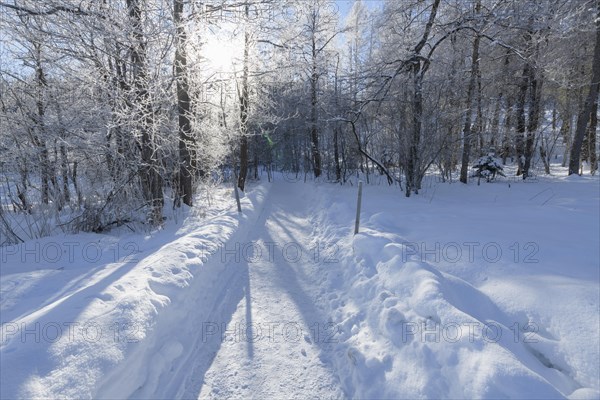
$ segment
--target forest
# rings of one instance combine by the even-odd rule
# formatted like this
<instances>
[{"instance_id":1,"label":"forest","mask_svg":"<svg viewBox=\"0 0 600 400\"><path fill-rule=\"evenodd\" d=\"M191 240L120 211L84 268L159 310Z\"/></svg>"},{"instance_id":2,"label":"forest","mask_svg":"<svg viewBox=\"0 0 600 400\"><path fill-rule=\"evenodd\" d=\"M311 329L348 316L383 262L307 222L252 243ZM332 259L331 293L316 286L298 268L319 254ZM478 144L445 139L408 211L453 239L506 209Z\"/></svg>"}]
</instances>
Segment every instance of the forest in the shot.
<instances>
[{"instance_id":1,"label":"forest","mask_svg":"<svg viewBox=\"0 0 600 400\"><path fill-rule=\"evenodd\" d=\"M551 173L551 163L561 163L572 174L596 174L598 166L597 116L600 75L600 3L594 0L408 0L338 2L327 0L1 0L0 5L0 245L14 244L57 232L101 232L124 225L146 229L160 226L181 207L193 206L198 194L226 181L244 191L250 181L270 179L275 171L297 179L346 184L351 176L398 187L398 199L419 194L425 175L434 174L441 181L470 182L477 159L490 155L513 168L507 173L524 180Z\"/></svg>"}]
</instances>

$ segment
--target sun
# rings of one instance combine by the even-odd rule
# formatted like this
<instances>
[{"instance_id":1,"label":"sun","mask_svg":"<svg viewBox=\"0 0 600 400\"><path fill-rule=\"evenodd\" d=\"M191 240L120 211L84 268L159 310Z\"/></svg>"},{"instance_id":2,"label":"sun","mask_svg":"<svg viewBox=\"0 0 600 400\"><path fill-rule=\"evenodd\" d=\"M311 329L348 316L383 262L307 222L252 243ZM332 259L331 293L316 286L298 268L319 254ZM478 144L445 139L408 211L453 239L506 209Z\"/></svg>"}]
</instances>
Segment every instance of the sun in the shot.
<instances>
[{"instance_id":1,"label":"sun","mask_svg":"<svg viewBox=\"0 0 600 400\"><path fill-rule=\"evenodd\" d=\"M213 38L209 38L202 48L202 56L207 62L211 71L217 73L221 72L225 73L232 72L235 70L236 63L238 63L241 55L240 43L236 40L214 37Z\"/></svg>"}]
</instances>

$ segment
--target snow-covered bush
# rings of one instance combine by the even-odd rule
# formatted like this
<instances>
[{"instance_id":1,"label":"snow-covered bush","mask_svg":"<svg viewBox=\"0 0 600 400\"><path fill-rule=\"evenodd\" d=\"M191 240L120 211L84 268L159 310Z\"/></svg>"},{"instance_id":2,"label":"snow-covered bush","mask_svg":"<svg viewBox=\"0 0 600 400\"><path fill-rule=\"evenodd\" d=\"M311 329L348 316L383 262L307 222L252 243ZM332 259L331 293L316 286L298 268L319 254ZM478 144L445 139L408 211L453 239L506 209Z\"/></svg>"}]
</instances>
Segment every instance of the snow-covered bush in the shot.
<instances>
[{"instance_id":1,"label":"snow-covered bush","mask_svg":"<svg viewBox=\"0 0 600 400\"><path fill-rule=\"evenodd\" d=\"M502 163L493 153L489 153L488 155L481 157L474 163L473 167L475 170L473 177L485 178L487 182L494 180L497 174L502 176L506 176L503 171L503 167Z\"/></svg>"}]
</instances>

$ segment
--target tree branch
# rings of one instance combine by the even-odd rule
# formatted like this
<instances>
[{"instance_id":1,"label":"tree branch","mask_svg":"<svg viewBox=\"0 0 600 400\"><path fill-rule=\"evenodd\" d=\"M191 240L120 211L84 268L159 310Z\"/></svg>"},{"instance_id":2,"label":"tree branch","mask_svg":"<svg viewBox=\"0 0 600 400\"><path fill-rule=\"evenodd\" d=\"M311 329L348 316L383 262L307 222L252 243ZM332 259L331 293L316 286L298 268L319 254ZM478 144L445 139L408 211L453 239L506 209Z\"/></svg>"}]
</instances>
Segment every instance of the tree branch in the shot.
<instances>
[{"instance_id":1,"label":"tree branch","mask_svg":"<svg viewBox=\"0 0 600 400\"><path fill-rule=\"evenodd\" d=\"M43 16L52 15L61 12L71 13L77 15L87 16L92 15L78 7L72 7L62 6L58 5L53 7L46 10L35 10L14 4L4 3L6 2L0 2L0 7L4 7L35 16Z\"/></svg>"}]
</instances>

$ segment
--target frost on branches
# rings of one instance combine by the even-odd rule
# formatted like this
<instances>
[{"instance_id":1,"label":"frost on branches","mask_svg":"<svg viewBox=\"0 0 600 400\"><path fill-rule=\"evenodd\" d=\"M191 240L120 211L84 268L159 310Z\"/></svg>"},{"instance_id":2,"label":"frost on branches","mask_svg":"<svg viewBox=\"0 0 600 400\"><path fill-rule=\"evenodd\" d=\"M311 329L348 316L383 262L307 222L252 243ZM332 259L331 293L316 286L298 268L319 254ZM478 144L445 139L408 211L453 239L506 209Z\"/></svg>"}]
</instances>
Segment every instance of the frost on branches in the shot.
<instances>
[{"instance_id":1,"label":"frost on branches","mask_svg":"<svg viewBox=\"0 0 600 400\"><path fill-rule=\"evenodd\" d=\"M506 176L503 171L503 167L502 163L493 153L489 153L488 155L481 157L474 163L473 167L475 170L473 177L485 178L487 182L489 182L495 179L497 174L505 177Z\"/></svg>"}]
</instances>

